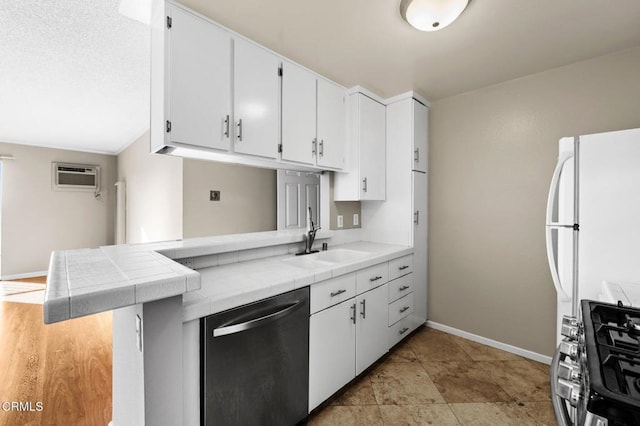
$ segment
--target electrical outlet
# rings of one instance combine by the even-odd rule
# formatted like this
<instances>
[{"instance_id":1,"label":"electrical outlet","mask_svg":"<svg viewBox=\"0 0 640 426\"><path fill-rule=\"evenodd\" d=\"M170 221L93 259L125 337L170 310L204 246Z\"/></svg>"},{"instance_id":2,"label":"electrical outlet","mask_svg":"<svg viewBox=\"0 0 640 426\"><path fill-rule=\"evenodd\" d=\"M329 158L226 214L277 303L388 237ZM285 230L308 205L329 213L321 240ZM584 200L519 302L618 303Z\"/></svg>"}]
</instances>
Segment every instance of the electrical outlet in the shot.
<instances>
[{"instance_id":1,"label":"electrical outlet","mask_svg":"<svg viewBox=\"0 0 640 426\"><path fill-rule=\"evenodd\" d=\"M359 224L359 214L355 213L354 215L353 213L353 224L354 226L358 226Z\"/></svg>"},{"instance_id":2,"label":"electrical outlet","mask_svg":"<svg viewBox=\"0 0 640 426\"><path fill-rule=\"evenodd\" d=\"M221 193L219 190L211 190L210 193L210 201L220 201Z\"/></svg>"},{"instance_id":3,"label":"electrical outlet","mask_svg":"<svg viewBox=\"0 0 640 426\"><path fill-rule=\"evenodd\" d=\"M337 227L339 228L343 228L344 224L343 217L343 215L338 215L337 218Z\"/></svg>"},{"instance_id":4,"label":"electrical outlet","mask_svg":"<svg viewBox=\"0 0 640 426\"><path fill-rule=\"evenodd\" d=\"M188 268L193 269L194 269L195 265L194 258L190 257L188 257L186 258L176 259L175 261Z\"/></svg>"}]
</instances>

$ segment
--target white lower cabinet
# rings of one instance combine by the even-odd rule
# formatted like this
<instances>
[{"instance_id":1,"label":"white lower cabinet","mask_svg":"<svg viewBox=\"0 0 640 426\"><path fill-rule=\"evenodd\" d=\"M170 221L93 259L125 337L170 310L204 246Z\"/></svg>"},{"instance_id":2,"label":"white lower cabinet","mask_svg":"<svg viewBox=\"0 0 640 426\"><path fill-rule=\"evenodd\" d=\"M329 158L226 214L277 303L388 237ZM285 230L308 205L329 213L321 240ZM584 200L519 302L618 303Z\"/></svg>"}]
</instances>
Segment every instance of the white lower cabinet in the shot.
<instances>
[{"instance_id":1,"label":"white lower cabinet","mask_svg":"<svg viewBox=\"0 0 640 426\"><path fill-rule=\"evenodd\" d=\"M382 338L388 326L388 293L387 284L385 284L356 297L358 314L356 321L356 375L358 375L388 351L388 345L386 339Z\"/></svg>"},{"instance_id":2,"label":"white lower cabinet","mask_svg":"<svg viewBox=\"0 0 640 426\"><path fill-rule=\"evenodd\" d=\"M353 319L356 314L356 304L355 297L351 299L314 314L310 318L309 349L309 411L312 410L355 377L356 361L354 354L356 349L356 327Z\"/></svg>"}]
</instances>

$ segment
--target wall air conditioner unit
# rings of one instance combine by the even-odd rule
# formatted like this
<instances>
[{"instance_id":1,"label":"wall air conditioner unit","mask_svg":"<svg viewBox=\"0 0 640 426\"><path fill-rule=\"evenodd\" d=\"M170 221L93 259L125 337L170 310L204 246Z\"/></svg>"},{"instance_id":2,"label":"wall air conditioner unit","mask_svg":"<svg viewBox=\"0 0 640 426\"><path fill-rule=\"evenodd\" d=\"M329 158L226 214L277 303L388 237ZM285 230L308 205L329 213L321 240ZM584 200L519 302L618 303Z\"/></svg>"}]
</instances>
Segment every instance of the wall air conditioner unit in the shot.
<instances>
[{"instance_id":1,"label":"wall air conditioner unit","mask_svg":"<svg viewBox=\"0 0 640 426\"><path fill-rule=\"evenodd\" d=\"M63 163L53 163L53 172L52 181L54 190L86 191L91 192L98 193L100 188L100 166Z\"/></svg>"}]
</instances>

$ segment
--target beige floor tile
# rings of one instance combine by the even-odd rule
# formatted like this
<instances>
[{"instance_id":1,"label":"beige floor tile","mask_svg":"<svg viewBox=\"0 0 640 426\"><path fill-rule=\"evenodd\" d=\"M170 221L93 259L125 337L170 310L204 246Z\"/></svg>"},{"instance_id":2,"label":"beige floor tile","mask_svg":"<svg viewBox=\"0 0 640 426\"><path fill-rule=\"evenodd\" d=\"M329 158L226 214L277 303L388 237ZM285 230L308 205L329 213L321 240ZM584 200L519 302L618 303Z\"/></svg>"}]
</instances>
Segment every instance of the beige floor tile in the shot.
<instances>
[{"instance_id":1,"label":"beige floor tile","mask_svg":"<svg viewBox=\"0 0 640 426\"><path fill-rule=\"evenodd\" d=\"M383 405L414 405L436 403L443 403L444 400L420 363L414 362L383 362L374 368L370 374L370 379L378 404Z\"/></svg>"},{"instance_id":2,"label":"beige floor tile","mask_svg":"<svg viewBox=\"0 0 640 426\"><path fill-rule=\"evenodd\" d=\"M471 359L459 346L454 339L452 335L425 327L418 331L408 339L408 343L420 361L451 361L458 360L462 361Z\"/></svg>"},{"instance_id":3,"label":"beige floor tile","mask_svg":"<svg viewBox=\"0 0 640 426\"><path fill-rule=\"evenodd\" d=\"M392 348L389 354L386 359L391 362L414 362L419 361L415 353L409 344L409 342L405 341L396 346Z\"/></svg>"},{"instance_id":4,"label":"beige floor tile","mask_svg":"<svg viewBox=\"0 0 640 426\"><path fill-rule=\"evenodd\" d=\"M504 360L513 361L524 360L524 358L514 354L498 349L456 336L452 336L452 338L456 343L469 357L475 361L485 361Z\"/></svg>"},{"instance_id":5,"label":"beige floor tile","mask_svg":"<svg viewBox=\"0 0 640 426\"><path fill-rule=\"evenodd\" d=\"M510 395L503 390L495 381L495 379L487 370L480 367L481 362L465 361L446 361L444 362L427 362L423 364L430 377L440 393L447 403L476 402L495 402L512 401Z\"/></svg>"},{"instance_id":6,"label":"beige floor tile","mask_svg":"<svg viewBox=\"0 0 640 426\"><path fill-rule=\"evenodd\" d=\"M534 426L555 425L556 423L550 403L544 403L538 402L532 403L520 404L513 402L505 403L463 403L449 404L453 412L462 425L485 426L493 426L498 425L511 426Z\"/></svg>"},{"instance_id":7,"label":"beige floor tile","mask_svg":"<svg viewBox=\"0 0 640 426\"><path fill-rule=\"evenodd\" d=\"M368 426L383 425L381 414L378 406L338 406L330 405L320 411L309 418L308 426L321 426L325 425L330 426Z\"/></svg>"},{"instance_id":8,"label":"beige floor tile","mask_svg":"<svg viewBox=\"0 0 640 426\"><path fill-rule=\"evenodd\" d=\"M396 405L381 405L380 409L383 421L385 426L431 425L444 426L456 426L460 425L450 408L447 404L430 404L426 405L406 405L402 406Z\"/></svg>"},{"instance_id":9,"label":"beige floor tile","mask_svg":"<svg viewBox=\"0 0 640 426\"><path fill-rule=\"evenodd\" d=\"M490 361L477 363L480 367L489 374L493 382L497 384L515 400L519 402L544 401L550 400L549 388L550 388L548 368L544 369L535 363L527 360L520 361Z\"/></svg>"},{"instance_id":10,"label":"beige floor tile","mask_svg":"<svg viewBox=\"0 0 640 426\"><path fill-rule=\"evenodd\" d=\"M373 389L368 375L366 375L355 382L351 384L341 393L335 397L331 403L331 405L375 405L377 404Z\"/></svg>"}]
</instances>

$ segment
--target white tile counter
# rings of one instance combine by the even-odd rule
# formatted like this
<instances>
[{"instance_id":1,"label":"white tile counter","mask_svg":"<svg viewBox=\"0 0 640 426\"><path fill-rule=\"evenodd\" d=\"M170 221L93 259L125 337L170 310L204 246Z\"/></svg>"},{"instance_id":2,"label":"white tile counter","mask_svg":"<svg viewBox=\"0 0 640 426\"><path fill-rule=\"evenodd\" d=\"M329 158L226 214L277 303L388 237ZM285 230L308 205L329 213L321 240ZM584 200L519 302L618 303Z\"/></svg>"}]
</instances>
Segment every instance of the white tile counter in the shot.
<instances>
[{"instance_id":1,"label":"white tile counter","mask_svg":"<svg viewBox=\"0 0 640 426\"><path fill-rule=\"evenodd\" d=\"M302 241L302 231L290 231L276 231L212 237L144 244L109 246L92 249L54 251L51 256L43 309L44 323L52 323L141 303L167 298L200 289L200 274L172 260L203 256L215 257L219 255L221 262L232 262L275 253L274 246L296 245ZM333 234L329 231L320 231L315 240L327 239ZM219 264L216 257L214 264Z\"/></svg>"},{"instance_id":2,"label":"white tile counter","mask_svg":"<svg viewBox=\"0 0 640 426\"><path fill-rule=\"evenodd\" d=\"M364 252L361 257L348 261L311 268L307 265L300 267L286 261L295 255L289 254L219 266L200 269L201 281L201 289L183 295L183 321L186 322L229 309L250 303L358 270L382 262L413 253L413 249L408 247L367 242L356 242L333 246L328 250L346 249Z\"/></svg>"}]
</instances>

